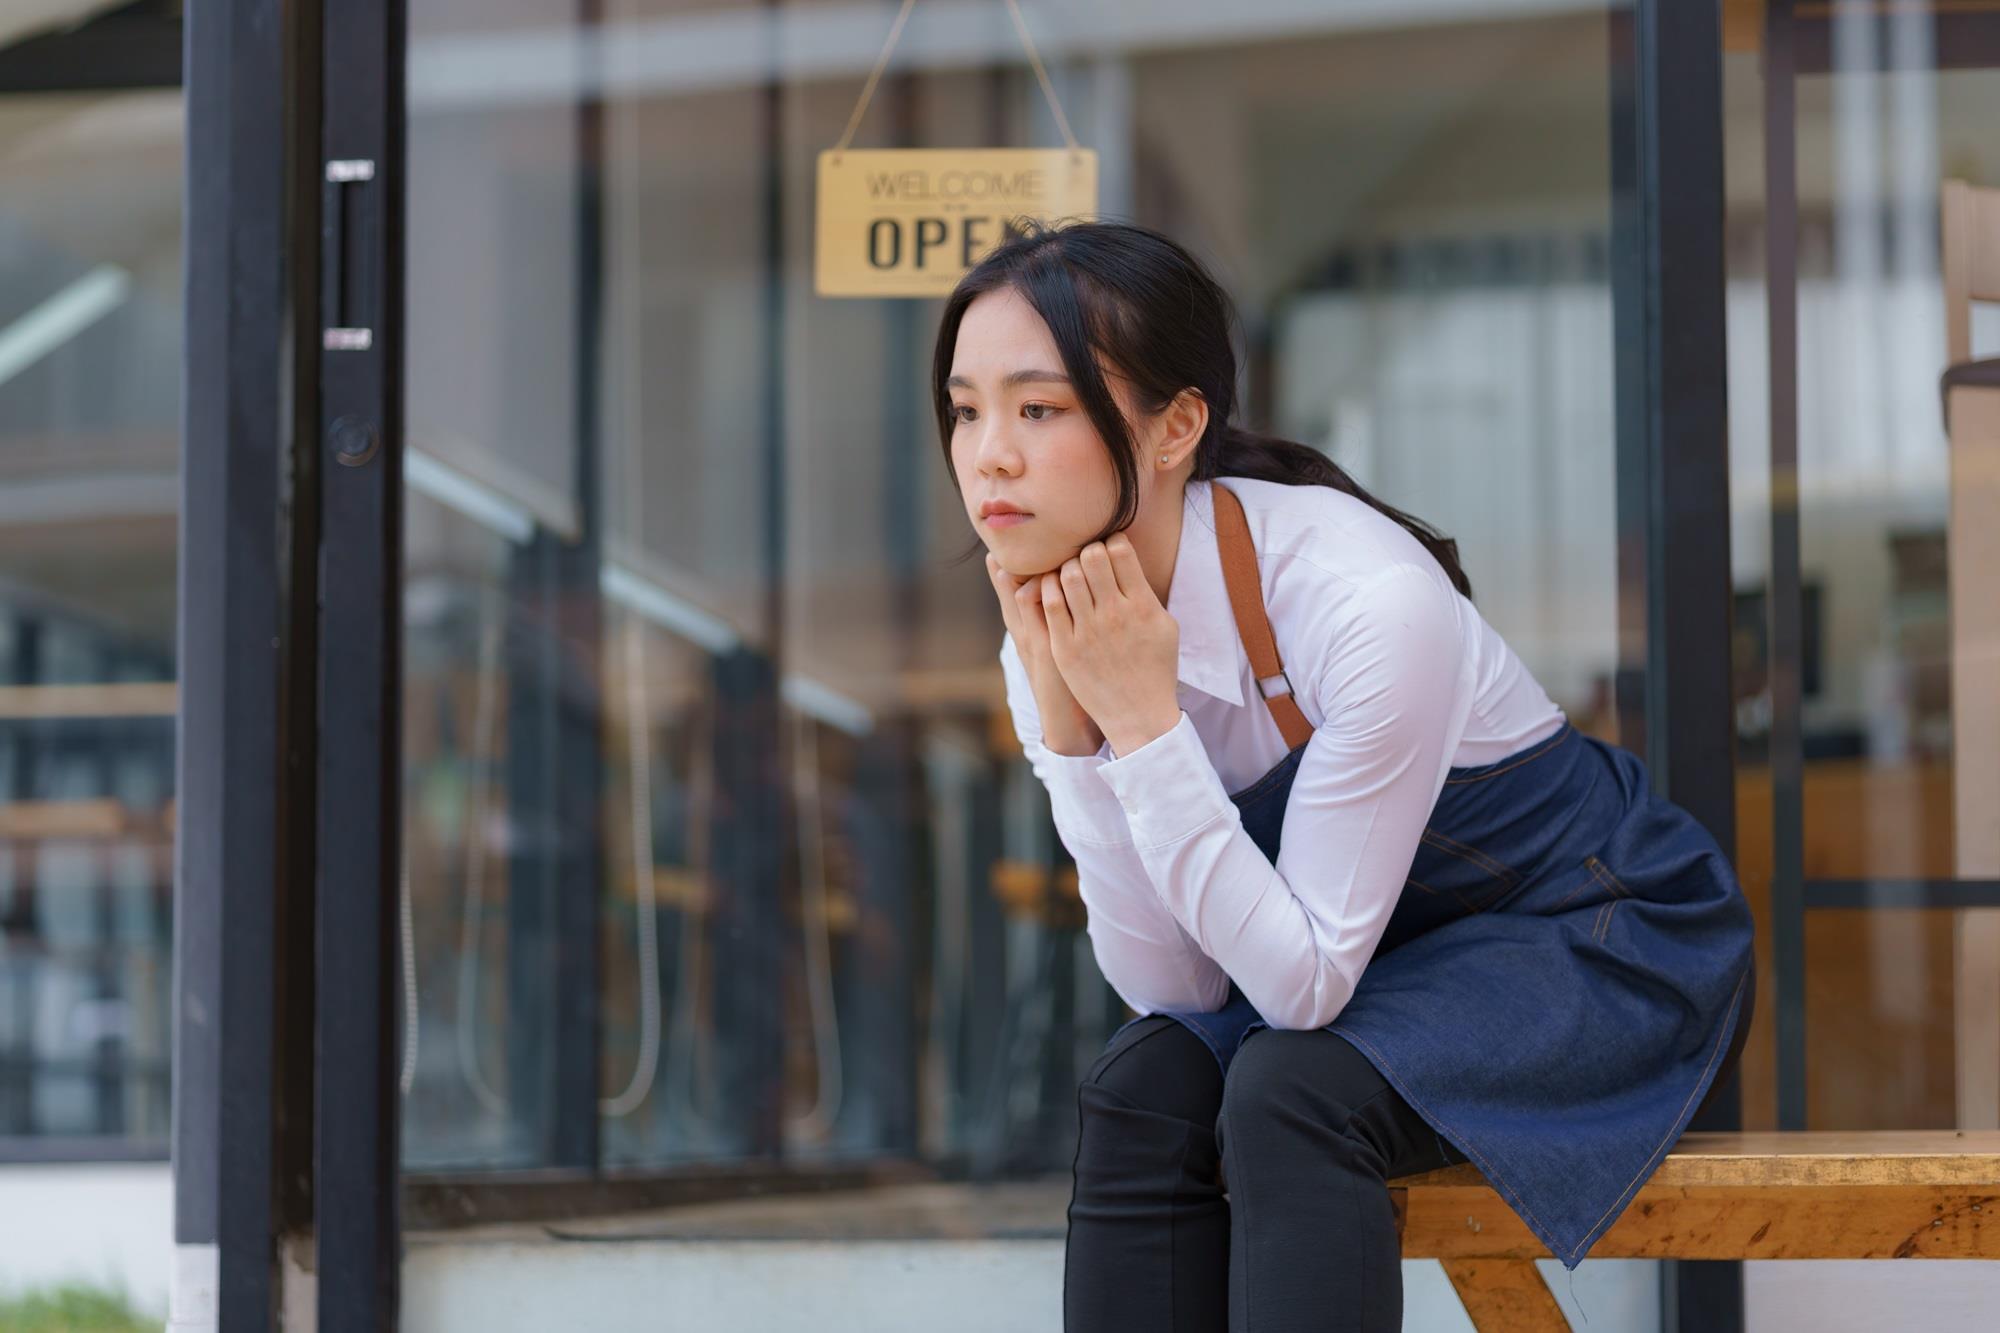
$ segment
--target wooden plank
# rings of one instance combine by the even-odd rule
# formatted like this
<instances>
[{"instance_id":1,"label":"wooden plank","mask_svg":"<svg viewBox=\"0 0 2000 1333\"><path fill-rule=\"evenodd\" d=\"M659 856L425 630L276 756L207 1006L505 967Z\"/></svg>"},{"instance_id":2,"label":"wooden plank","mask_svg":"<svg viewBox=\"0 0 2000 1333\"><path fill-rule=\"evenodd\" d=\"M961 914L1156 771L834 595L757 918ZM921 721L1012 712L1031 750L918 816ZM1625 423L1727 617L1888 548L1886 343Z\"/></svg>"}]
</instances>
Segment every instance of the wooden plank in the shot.
<instances>
[{"instance_id":1,"label":"wooden plank","mask_svg":"<svg viewBox=\"0 0 2000 1333\"><path fill-rule=\"evenodd\" d=\"M1460 1259L1444 1262L1444 1268L1478 1333L1567 1333L1570 1327L1532 1260L1496 1259Z\"/></svg>"},{"instance_id":2,"label":"wooden plank","mask_svg":"<svg viewBox=\"0 0 2000 1333\"><path fill-rule=\"evenodd\" d=\"M1683 1136L1648 1182L1649 1186L1789 1186L1892 1185L1984 1187L2000 1190L2000 1131L1914 1131L1689 1133ZM1484 1186L1484 1177L1470 1164L1462 1164L1394 1181L1401 1188Z\"/></svg>"},{"instance_id":3,"label":"wooden plank","mask_svg":"<svg viewBox=\"0 0 2000 1333\"><path fill-rule=\"evenodd\" d=\"M174 717L178 702L178 688L174 682L128 682L103 684L0 686L0 719L84 718L105 717Z\"/></svg>"},{"instance_id":4,"label":"wooden plank","mask_svg":"<svg viewBox=\"0 0 2000 1333\"><path fill-rule=\"evenodd\" d=\"M1722 0L1721 17L1722 48L1726 52L1755 52L1761 50L1764 21L1764 0Z\"/></svg>"},{"instance_id":5,"label":"wooden plank","mask_svg":"<svg viewBox=\"0 0 2000 1333\"><path fill-rule=\"evenodd\" d=\"M2000 1259L2000 1188L1982 1191L1922 1186L1647 1187L1590 1251L1591 1257L1665 1259L1826 1259L1963 1258ZM1410 1189L1404 1202L1403 1254L1410 1258L1540 1258L1549 1253L1497 1194L1485 1187Z\"/></svg>"},{"instance_id":6,"label":"wooden plank","mask_svg":"<svg viewBox=\"0 0 2000 1333\"><path fill-rule=\"evenodd\" d=\"M134 826L127 808L119 801L109 798L71 800L19 801L0 804L0 839L19 841L70 839L78 840L116 838L131 832Z\"/></svg>"}]
</instances>

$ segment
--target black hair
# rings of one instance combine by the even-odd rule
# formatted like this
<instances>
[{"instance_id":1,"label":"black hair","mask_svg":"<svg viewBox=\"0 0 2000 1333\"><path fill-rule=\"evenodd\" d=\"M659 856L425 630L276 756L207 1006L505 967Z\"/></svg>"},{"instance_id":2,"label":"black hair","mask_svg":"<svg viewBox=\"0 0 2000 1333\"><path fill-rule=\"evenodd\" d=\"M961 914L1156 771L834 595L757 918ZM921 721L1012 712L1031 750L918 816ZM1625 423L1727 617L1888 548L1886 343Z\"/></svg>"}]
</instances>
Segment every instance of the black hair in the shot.
<instances>
[{"instance_id":1,"label":"black hair","mask_svg":"<svg viewBox=\"0 0 2000 1333\"><path fill-rule=\"evenodd\" d=\"M943 308L934 351L933 397L947 468L957 482L950 454L955 415L947 386L962 316L978 295L1008 286L1017 291L1047 324L1078 397L1110 454L1120 487L1117 508L1095 542L1129 526L1137 516L1138 472L1131 430L1101 371L1098 355L1129 381L1139 408L1150 414L1163 410L1185 388L1199 392L1209 407L1208 425L1194 452L1191 480L1244 477L1292 485L1325 485L1358 498L1408 530L1432 555L1461 594L1471 597L1471 585L1460 564L1455 540L1370 494L1324 453L1301 443L1253 432L1230 422L1236 406L1235 310L1225 290L1183 246L1155 230L1127 222L1098 221L1052 224L1024 218L1012 223L1013 233L959 280Z\"/></svg>"}]
</instances>

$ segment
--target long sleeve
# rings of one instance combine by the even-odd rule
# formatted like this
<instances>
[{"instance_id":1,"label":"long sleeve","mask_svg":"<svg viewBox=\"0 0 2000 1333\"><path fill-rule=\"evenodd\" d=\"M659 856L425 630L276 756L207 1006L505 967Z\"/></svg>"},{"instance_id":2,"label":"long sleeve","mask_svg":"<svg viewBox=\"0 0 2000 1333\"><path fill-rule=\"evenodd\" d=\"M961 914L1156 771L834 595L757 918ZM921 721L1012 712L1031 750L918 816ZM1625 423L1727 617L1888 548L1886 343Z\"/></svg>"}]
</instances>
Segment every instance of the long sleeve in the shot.
<instances>
[{"instance_id":1,"label":"long sleeve","mask_svg":"<svg viewBox=\"0 0 2000 1333\"><path fill-rule=\"evenodd\" d=\"M1092 756L1062 756L1046 748L1031 685L1011 635L1006 635L1000 653L1009 706L1017 734L1033 771L1050 793L1052 822L1077 865L1079 891L1087 913L1087 930L1100 971L1125 1003L1140 1015L1161 1010L1212 1011L1221 1007L1228 994L1229 976L1200 950L1157 895L1146 865L1135 848L1122 805L1098 775L1111 758L1108 745Z\"/></svg>"},{"instance_id":2,"label":"long sleeve","mask_svg":"<svg viewBox=\"0 0 2000 1333\"><path fill-rule=\"evenodd\" d=\"M1454 590L1436 574L1399 564L1357 590L1317 659L1317 671L1292 671L1302 691L1308 678L1322 720L1306 744L1288 800L1279 857L1274 865L1250 838L1186 713L1174 729L1098 767L1095 775L1116 794L1151 886L1199 949L1215 960L1273 1027L1307 1029L1325 1026L1343 1009L1394 911L1471 704Z\"/></svg>"}]
</instances>

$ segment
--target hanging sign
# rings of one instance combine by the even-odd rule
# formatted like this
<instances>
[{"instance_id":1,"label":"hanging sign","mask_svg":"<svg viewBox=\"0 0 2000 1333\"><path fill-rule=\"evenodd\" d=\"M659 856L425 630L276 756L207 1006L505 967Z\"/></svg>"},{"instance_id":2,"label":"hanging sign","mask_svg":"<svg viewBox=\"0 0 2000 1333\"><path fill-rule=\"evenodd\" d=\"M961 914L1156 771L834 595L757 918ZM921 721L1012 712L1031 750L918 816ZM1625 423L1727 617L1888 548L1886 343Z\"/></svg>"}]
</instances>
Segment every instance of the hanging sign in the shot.
<instances>
[{"instance_id":1,"label":"hanging sign","mask_svg":"<svg viewBox=\"0 0 2000 1333\"><path fill-rule=\"evenodd\" d=\"M850 144L916 0L904 0L837 145L819 153L816 179L815 293L832 297L943 297L986 254L1023 229L1021 219L1076 221L1095 219L1097 203L1097 154L1079 147L1016 0L1006 0L1008 10L1066 146L1054 149L850 149Z\"/></svg>"},{"instance_id":2,"label":"hanging sign","mask_svg":"<svg viewBox=\"0 0 2000 1333\"><path fill-rule=\"evenodd\" d=\"M1097 156L1094 150L1076 148L1004 149L824 150L818 157L814 286L817 295L841 297L939 297L949 294L958 279L991 250L1021 230L1019 219L1088 220L1097 214Z\"/></svg>"}]
</instances>

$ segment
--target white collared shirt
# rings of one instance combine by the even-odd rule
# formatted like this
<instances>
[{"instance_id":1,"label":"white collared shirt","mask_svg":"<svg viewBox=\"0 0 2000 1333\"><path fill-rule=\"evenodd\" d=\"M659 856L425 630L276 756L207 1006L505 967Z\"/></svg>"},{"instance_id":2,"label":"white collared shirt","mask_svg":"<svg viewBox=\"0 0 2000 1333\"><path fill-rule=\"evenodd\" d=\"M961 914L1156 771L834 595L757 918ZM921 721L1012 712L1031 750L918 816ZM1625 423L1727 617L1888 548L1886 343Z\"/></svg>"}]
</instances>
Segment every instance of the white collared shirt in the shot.
<instances>
[{"instance_id":1,"label":"white collared shirt","mask_svg":"<svg viewBox=\"0 0 2000 1333\"><path fill-rule=\"evenodd\" d=\"M1250 839L1230 798L1282 761L1288 748L1262 697L1235 623L1223 576L1210 481L1190 481L1167 608L1179 626L1178 694L1182 712L1176 727L1126 755L1060 756L1043 746L1036 702L1011 634L1003 637L1000 655L1015 729L1034 771L1049 790L1055 828L1076 862L1095 957L1108 982L1135 1012L1219 1009L1231 980L1274 1028L1324 1027L1342 1010L1392 915L1449 768L1492 763L1560 730L1564 715L1413 535L1368 505L1334 489L1231 477L1221 481L1241 500L1257 555L1265 607L1297 704L1314 729L1294 777L1275 866Z\"/></svg>"}]
</instances>

